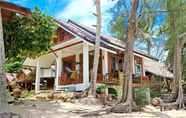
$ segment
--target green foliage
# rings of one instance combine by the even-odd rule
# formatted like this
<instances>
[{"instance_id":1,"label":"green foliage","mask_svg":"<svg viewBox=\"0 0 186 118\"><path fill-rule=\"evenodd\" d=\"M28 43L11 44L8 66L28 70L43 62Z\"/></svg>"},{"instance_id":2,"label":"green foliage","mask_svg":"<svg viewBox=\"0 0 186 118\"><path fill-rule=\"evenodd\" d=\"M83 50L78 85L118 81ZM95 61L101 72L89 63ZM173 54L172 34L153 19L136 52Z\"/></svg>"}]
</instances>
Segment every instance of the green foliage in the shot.
<instances>
[{"instance_id":1,"label":"green foliage","mask_svg":"<svg viewBox=\"0 0 186 118\"><path fill-rule=\"evenodd\" d=\"M106 86L104 85L99 85L96 89L96 93L99 94L103 93L104 91L105 93Z\"/></svg>"},{"instance_id":2,"label":"green foliage","mask_svg":"<svg viewBox=\"0 0 186 118\"><path fill-rule=\"evenodd\" d=\"M34 92L35 91L31 91L25 90L23 92L22 90L21 97L22 98L31 98L33 96Z\"/></svg>"},{"instance_id":3,"label":"green foliage","mask_svg":"<svg viewBox=\"0 0 186 118\"><path fill-rule=\"evenodd\" d=\"M149 13L152 11L154 11L162 7L161 5L162 1L160 0L141 0L143 1L139 1L137 11L137 25L138 29L136 35L136 39L138 39L141 41L137 41L134 43L142 44L140 43L146 44L146 51L150 54L152 46L152 44L155 44L154 37L156 36L158 40L158 36L159 38L161 34L159 30L160 30L157 26L155 21L159 14ZM128 12L130 8L130 3L129 3L126 1L122 0L118 0L117 5L116 3L112 9L111 7L111 13L113 14L113 18L111 22L112 23L111 28L111 32L119 39L125 41L126 39L127 30L128 24ZM141 48L139 47L136 45L137 48ZM157 55L155 56L158 56L158 52ZM158 47L157 44L156 47ZM155 27L157 28L154 28Z\"/></svg>"},{"instance_id":4,"label":"green foliage","mask_svg":"<svg viewBox=\"0 0 186 118\"><path fill-rule=\"evenodd\" d=\"M143 88L135 88L134 91L134 95L135 93L134 98L137 105L142 106L149 104L150 100L150 89L145 87Z\"/></svg>"},{"instance_id":5,"label":"green foliage","mask_svg":"<svg viewBox=\"0 0 186 118\"><path fill-rule=\"evenodd\" d=\"M184 0L171 0L166 2L167 4L166 9L168 10L167 23L163 26L167 27L168 30L166 31L168 38L167 44L166 45L166 49L168 52L167 63L169 63L172 67L173 65L173 58L175 51L175 45L177 37L181 34L185 32L186 32L186 15L185 17L186 12L185 7L186 9L186 4ZM182 58L183 60L183 73L185 79L186 77L186 66L185 57L186 53L185 52Z\"/></svg>"},{"instance_id":6,"label":"green foliage","mask_svg":"<svg viewBox=\"0 0 186 118\"><path fill-rule=\"evenodd\" d=\"M126 33L126 28L124 28L124 22L123 24L124 18L125 17L120 16L118 17L117 17L116 21L112 24L111 31L114 32L117 38L124 41L126 40L126 35L125 37Z\"/></svg>"},{"instance_id":7,"label":"green foliage","mask_svg":"<svg viewBox=\"0 0 186 118\"><path fill-rule=\"evenodd\" d=\"M14 61L10 61L5 64L5 71L10 73L19 72L21 70L22 66L22 62L19 60L15 61L17 60L12 60Z\"/></svg>"},{"instance_id":8,"label":"green foliage","mask_svg":"<svg viewBox=\"0 0 186 118\"><path fill-rule=\"evenodd\" d=\"M12 57L13 58L8 58L10 59L6 60L5 67L5 71L11 73L13 73L20 72L22 67L23 59L22 58Z\"/></svg>"},{"instance_id":9,"label":"green foliage","mask_svg":"<svg viewBox=\"0 0 186 118\"><path fill-rule=\"evenodd\" d=\"M53 35L56 28L56 24L54 22L51 17L44 15L38 8L34 8L36 9L32 12L31 17L25 17L20 15L14 14L11 20L9 20L3 23L4 32L5 48L6 60L8 60L14 57L15 58L22 58L29 57L34 58L48 51L52 44L51 40Z\"/></svg>"},{"instance_id":10,"label":"green foliage","mask_svg":"<svg viewBox=\"0 0 186 118\"><path fill-rule=\"evenodd\" d=\"M108 94L112 96L113 98L117 98L118 94L116 89L112 88L108 88Z\"/></svg>"}]
</instances>

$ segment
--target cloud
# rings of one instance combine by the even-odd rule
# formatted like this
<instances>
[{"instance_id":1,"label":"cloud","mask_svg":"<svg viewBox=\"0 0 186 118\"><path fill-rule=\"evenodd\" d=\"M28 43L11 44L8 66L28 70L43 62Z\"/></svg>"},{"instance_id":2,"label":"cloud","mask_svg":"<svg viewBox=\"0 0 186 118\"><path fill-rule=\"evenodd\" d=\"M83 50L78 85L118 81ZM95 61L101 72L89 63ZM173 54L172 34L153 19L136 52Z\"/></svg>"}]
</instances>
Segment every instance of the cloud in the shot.
<instances>
[{"instance_id":1,"label":"cloud","mask_svg":"<svg viewBox=\"0 0 186 118\"><path fill-rule=\"evenodd\" d=\"M70 19L75 20L75 21L88 26L92 26L92 25L96 24L96 17L92 14L95 13L96 8L93 0L71 0L70 4L66 6L63 10L58 12L55 16L56 18L61 19ZM108 0L101 0L102 17L102 20L104 29L106 29L105 26L106 23L108 25L110 17L109 13L107 13L107 10L111 8L117 1L117 0L113 2L114 1Z\"/></svg>"}]
</instances>

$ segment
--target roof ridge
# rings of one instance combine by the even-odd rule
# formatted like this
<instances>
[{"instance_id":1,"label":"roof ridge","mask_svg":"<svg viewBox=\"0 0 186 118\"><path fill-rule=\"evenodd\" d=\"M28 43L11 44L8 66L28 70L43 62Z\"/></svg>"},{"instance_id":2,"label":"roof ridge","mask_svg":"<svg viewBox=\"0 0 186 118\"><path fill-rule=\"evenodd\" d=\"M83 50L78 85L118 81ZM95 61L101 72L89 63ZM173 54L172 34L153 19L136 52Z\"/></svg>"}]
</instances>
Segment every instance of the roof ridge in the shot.
<instances>
[{"instance_id":1,"label":"roof ridge","mask_svg":"<svg viewBox=\"0 0 186 118\"><path fill-rule=\"evenodd\" d=\"M88 29L81 25L69 19L67 22L69 22L81 28L89 33L93 35L96 35L96 33L92 32ZM88 26L87 25L87 27L88 27Z\"/></svg>"},{"instance_id":2,"label":"roof ridge","mask_svg":"<svg viewBox=\"0 0 186 118\"><path fill-rule=\"evenodd\" d=\"M124 47L117 43L118 44L112 42L114 41L118 41L117 42L119 41L121 43L126 43L118 39L111 36L105 35L106 34L101 34L101 38L103 42L104 41L108 43L110 43L114 45L121 47L119 48L124 48L125 46L124 44ZM87 32L95 36L96 35L95 31L90 31L92 30L88 29L90 27L86 26L82 26L82 25L75 22L69 19L67 22L72 24L79 28L80 29L82 29ZM113 38L115 40L112 41L112 40ZM110 39L111 37L112 39Z\"/></svg>"}]
</instances>

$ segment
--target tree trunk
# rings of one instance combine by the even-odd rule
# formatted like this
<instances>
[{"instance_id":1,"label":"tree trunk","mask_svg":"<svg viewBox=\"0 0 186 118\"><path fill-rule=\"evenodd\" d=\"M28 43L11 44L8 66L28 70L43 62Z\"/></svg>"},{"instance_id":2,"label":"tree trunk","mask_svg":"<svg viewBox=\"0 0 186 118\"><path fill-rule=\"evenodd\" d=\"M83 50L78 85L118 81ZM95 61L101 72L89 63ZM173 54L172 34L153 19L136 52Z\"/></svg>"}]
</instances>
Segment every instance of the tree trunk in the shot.
<instances>
[{"instance_id":1,"label":"tree trunk","mask_svg":"<svg viewBox=\"0 0 186 118\"><path fill-rule=\"evenodd\" d=\"M173 90L172 89L173 93L178 93L178 85L177 87L178 83L177 72L177 55L179 55L175 52L177 52L177 49L178 45L177 47L178 44L176 39L176 43L174 44L176 44L174 48L173 62L173 72L174 76L173 85L174 83Z\"/></svg>"},{"instance_id":2,"label":"tree trunk","mask_svg":"<svg viewBox=\"0 0 186 118\"><path fill-rule=\"evenodd\" d=\"M182 61L182 51L184 44L186 40L184 37L185 34L184 33L181 37L176 39L176 49L175 56L176 54L175 58L176 56L175 61L175 70L176 68L175 73L175 79L177 82L177 87L176 87L178 91L178 94L176 102L178 105L178 107L179 109L184 108L184 103L182 83L182 79L183 75L182 74L183 71L182 66L183 68ZM182 41L180 40L183 39Z\"/></svg>"},{"instance_id":3,"label":"tree trunk","mask_svg":"<svg viewBox=\"0 0 186 118\"><path fill-rule=\"evenodd\" d=\"M150 39L151 38L147 39L147 52L150 57L151 54L151 43Z\"/></svg>"},{"instance_id":4,"label":"tree trunk","mask_svg":"<svg viewBox=\"0 0 186 118\"><path fill-rule=\"evenodd\" d=\"M126 78L124 79L127 79L127 83L123 84L123 88L127 88L125 86L126 84L128 89L127 92L123 91L123 96L127 95L126 102L129 106L129 112L133 111L132 110L132 107L134 102L133 99L133 94L132 89L133 79L132 81L133 77L132 75L133 73L133 65L134 61L133 48L135 37L136 29L136 12L138 0L132 0L132 5L129 18L129 23L127 37L126 47L125 56L125 61L124 59L125 63L124 66ZM124 96L123 98L125 98ZM122 101L124 101L123 99Z\"/></svg>"},{"instance_id":5,"label":"tree trunk","mask_svg":"<svg viewBox=\"0 0 186 118\"><path fill-rule=\"evenodd\" d=\"M5 51L4 46L3 31L2 21L1 8L0 11L0 113L7 112L7 106L8 104L6 100L7 100L6 97L6 88L5 73L4 67L5 63Z\"/></svg>"},{"instance_id":6,"label":"tree trunk","mask_svg":"<svg viewBox=\"0 0 186 118\"><path fill-rule=\"evenodd\" d=\"M101 27L101 11L100 0L96 0L96 14L97 18L96 33L96 37L95 48L94 57L93 68L93 72L91 76L92 83L91 88L91 93L95 98L96 96L96 87L97 73L99 61L100 51L99 47L100 49L100 43Z\"/></svg>"}]
</instances>

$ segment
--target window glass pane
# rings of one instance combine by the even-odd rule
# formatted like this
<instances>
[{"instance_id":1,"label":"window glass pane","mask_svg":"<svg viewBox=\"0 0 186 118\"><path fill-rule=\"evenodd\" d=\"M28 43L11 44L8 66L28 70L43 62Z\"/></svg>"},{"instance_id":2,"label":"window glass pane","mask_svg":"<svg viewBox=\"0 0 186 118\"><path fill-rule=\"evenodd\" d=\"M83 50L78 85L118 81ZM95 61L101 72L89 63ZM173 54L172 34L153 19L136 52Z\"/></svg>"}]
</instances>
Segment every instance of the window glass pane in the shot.
<instances>
[{"instance_id":1,"label":"window glass pane","mask_svg":"<svg viewBox=\"0 0 186 118\"><path fill-rule=\"evenodd\" d=\"M140 64L136 64L135 67L135 76L140 76L141 74L141 65Z\"/></svg>"}]
</instances>

